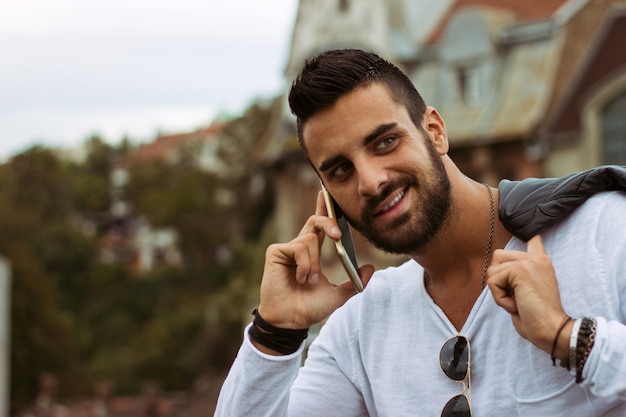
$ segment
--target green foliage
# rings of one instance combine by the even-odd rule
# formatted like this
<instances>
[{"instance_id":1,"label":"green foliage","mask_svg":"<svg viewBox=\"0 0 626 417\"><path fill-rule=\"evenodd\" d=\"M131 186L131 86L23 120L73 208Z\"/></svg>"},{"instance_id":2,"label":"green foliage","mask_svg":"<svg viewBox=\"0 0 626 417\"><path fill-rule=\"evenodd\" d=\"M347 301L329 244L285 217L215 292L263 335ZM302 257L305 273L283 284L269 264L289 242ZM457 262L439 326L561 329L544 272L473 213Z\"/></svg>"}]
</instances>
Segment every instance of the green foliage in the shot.
<instances>
[{"instance_id":1,"label":"green foliage","mask_svg":"<svg viewBox=\"0 0 626 417\"><path fill-rule=\"evenodd\" d=\"M1 169L0 212L0 253L10 261L12 276L11 325L11 381L12 405L18 408L34 396L40 372L49 371L56 372L64 386L80 386L83 376L75 348L72 343L71 330L67 316L59 307L60 294L57 269L67 270L69 258L54 260L64 266L58 269L54 262L46 265L44 248L53 248L61 242L66 255L85 243L85 239L78 239L72 247L67 240L59 242L59 233L49 233L56 227L67 222L70 204L60 163L52 153L41 148L34 148L8 161ZM84 260L79 260L79 264L85 265Z\"/></svg>"},{"instance_id":2,"label":"green foliage","mask_svg":"<svg viewBox=\"0 0 626 417\"><path fill-rule=\"evenodd\" d=\"M118 148L106 143L99 136L95 135L86 140L85 146L87 151L86 160L82 163L68 163L66 168L71 184L68 191L73 193L72 198L75 205L75 209L84 212L94 212L108 210L110 202L110 176L115 163L132 149L126 140Z\"/></svg>"},{"instance_id":3,"label":"green foliage","mask_svg":"<svg viewBox=\"0 0 626 417\"><path fill-rule=\"evenodd\" d=\"M181 234L180 244L190 263L199 266L214 262L215 251L222 244L237 244L245 239L257 237L272 208L272 193L266 193L259 196L251 196L249 190L250 177L222 178L200 169L187 158L183 157L173 164L157 161L139 162L130 167L130 181L126 190L126 197L136 212L141 213L155 226L172 226Z\"/></svg>"},{"instance_id":4,"label":"green foliage","mask_svg":"<svg viewBox=\"0 0 626 417\"><path fill-rule=\"evenodd\" d=\"M43 371L55 372L64 386L78 386L83 380L75 351L71 345L71 336L68 325L61 312L57 309L55 296L57 292L52 278L42 270L35 255L27 245L18 243L4 253L11 259L13 279L11 350L11 383L12 405L16 407L24 406L36 393L36 382Z\"/></svg>"},{"instance_id":5,"label":"green foliage","mask_svg":"<svg viewBox=\"0 0 626 417\"><path fill-rule=\"evenodd\" d=\"M203 312L206 296L202 293L189 292L187 278L179 271L168 271L159 275L144 276L140 279L130 277L121 270L113 273L116 267L100 266L94 281L100 281L98 288L99 296L86 305L81 315L82 327L87 333L84 339L88 341L87 348L95 353L90 364L90 374L99 379L109 379L115 381L118 392L136 392L144 379L156 379L161 381L164 389L185 389L197 374L201 356L201 343L203 339Z\"/></svg>"},{"instance_id":6,"label":"green foliage","mask_svg":"<svg viewBox=\"0 0 626 417\"><path fill-rule=\"evenodd\" d=\"M123 192L135 215L147 218L153 227L172 227L179 233L184 262L183 269L162 269L140 276L124 265L103 264L99 257L98 235L87 234L79 227L81 215L107 212L111 206L111 171L133 148L126 137L119 146L111 146L95 135L86 141L87 157L81 162L62 160L49 149L35 147L15 156L0 166L0 253L10 261L12 274L11 392L13 412L32 402L36 394L38 377L45 372L52 372L58 377L61 395L90 395L94 383L103 379L114 381L117 393L137 393L145 379L158 380L165 390L187 389L201 372L223 371L230 365L241 340L242 322L249 320L246 312L256 303L267 237L272 231L265 226L272 209L273 194L264 182L264 173L251 168L253 135L260 136L268 127L263 108L256 108L251 112L256 121L235 120L236 125L225 132L232 141L221 153L228 165L240 167L229 176L212 174L200 169L195 162L197 149L189 148L174 164L151 160L130 165L130 182ZM235 151L242 145L246 152Z\"/></svg>"},{"instance_id":7,"label":"green foliage","mask_svg":"<svg viewBox=\"0 0 626 417\"><path fill-rule=\"evenodd\" d=\"M14 157L9 163L5 173L6 179L4 192L11 200L14 206L40 217L41 220L57 219L67 215L70 201L60 162L50 151L39 147L35 147Z\"/></svg>"}]
</instances>

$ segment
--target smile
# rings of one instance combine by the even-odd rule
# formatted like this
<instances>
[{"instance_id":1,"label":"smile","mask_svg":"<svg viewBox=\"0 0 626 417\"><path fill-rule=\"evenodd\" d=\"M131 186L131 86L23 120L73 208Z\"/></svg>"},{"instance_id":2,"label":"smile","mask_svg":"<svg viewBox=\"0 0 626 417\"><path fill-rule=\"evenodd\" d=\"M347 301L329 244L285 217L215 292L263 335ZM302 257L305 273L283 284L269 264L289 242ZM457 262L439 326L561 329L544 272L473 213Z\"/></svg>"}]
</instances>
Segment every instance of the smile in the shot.
<instances>
[{"instance_id":1,"label":"smile","mask_svg":"<svg viewBox=\"0 0 626 417\"><path fill-rule=\"evenodd\" d=\"M405 194L405 190L402 190L386 205L380 210L378 214L388 210L394 206L403 198Z\"/></svg>"}]
</instances>

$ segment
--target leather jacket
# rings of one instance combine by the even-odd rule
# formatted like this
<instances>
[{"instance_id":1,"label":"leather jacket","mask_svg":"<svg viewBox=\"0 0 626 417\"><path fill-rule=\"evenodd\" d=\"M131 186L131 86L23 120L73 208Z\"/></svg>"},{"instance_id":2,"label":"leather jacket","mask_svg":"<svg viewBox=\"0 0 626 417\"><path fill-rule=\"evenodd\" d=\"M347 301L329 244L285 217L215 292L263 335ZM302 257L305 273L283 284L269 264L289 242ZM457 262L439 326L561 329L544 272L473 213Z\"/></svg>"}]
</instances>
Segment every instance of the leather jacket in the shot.
<instances>
[{"instance_id":1,"label":"leather jacket","mask_svg":"<svg viewBox=\"0 0 626 417\"><path fill-rule=\"evenodd\" d=\"M565 218L592 195L599 192L619 190L626 191L626 167L607 165L576 173L560 178L531 178L519 181L502 180L499 185L500 201L498 212L500 218L507 230L522 240L526 241L545 228L557 223Z\"/></svg>"}]
</instances>

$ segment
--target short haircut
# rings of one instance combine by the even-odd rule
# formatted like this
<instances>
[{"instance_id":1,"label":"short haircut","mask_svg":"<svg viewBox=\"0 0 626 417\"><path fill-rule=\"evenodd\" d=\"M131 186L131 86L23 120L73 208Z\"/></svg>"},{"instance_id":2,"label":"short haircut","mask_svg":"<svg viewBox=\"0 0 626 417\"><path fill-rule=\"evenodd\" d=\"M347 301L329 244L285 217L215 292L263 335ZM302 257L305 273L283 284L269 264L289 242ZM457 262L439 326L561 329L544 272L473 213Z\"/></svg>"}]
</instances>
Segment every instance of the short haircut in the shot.
<instances>
[{"instance_id":1,"label":"short haircut","mask_svg":"<svg viewBox=\"0 0 626 417\"><path fill-rule=\"evenodd\" d=\"M389 90L394 100L405 106L413 123L420 129L423 116L426 109L426 104L412 82L399 68L373 53L355 49L343 49L326 51L306 61L303 69L293 82L289 95L289 103L292 113L296 116L297 134L302 149L307 153L302 134L303 124L311 117L320 111L329 108L341 97L360 87L366 87L376 82L383 83Z\"/></svg>"}]
</instances>

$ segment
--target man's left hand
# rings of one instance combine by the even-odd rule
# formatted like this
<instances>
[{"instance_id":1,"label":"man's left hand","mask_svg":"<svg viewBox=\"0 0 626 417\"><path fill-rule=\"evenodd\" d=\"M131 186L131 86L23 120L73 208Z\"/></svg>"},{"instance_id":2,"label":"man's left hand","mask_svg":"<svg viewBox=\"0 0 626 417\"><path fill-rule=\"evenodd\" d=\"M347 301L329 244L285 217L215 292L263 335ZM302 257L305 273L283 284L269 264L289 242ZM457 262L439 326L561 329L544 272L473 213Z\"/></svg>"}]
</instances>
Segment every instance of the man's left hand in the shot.
<instances>
[{"instance_id":1,"label":"man's left hand","mask_svg":"<svg viewBox=\"0 0 626 417\"><path fill-rule=\"evenodd\" d=\"M527 252L508 250L495 250L487 275L487 282L491 290L495 302L511 315L514 326L520 335L548 353L551 351L555 336L566 315L561 304L560 295L555 273L551 260L545 251L541 237L537 235L528 241Z\"/></svg>"}]
</instances>

